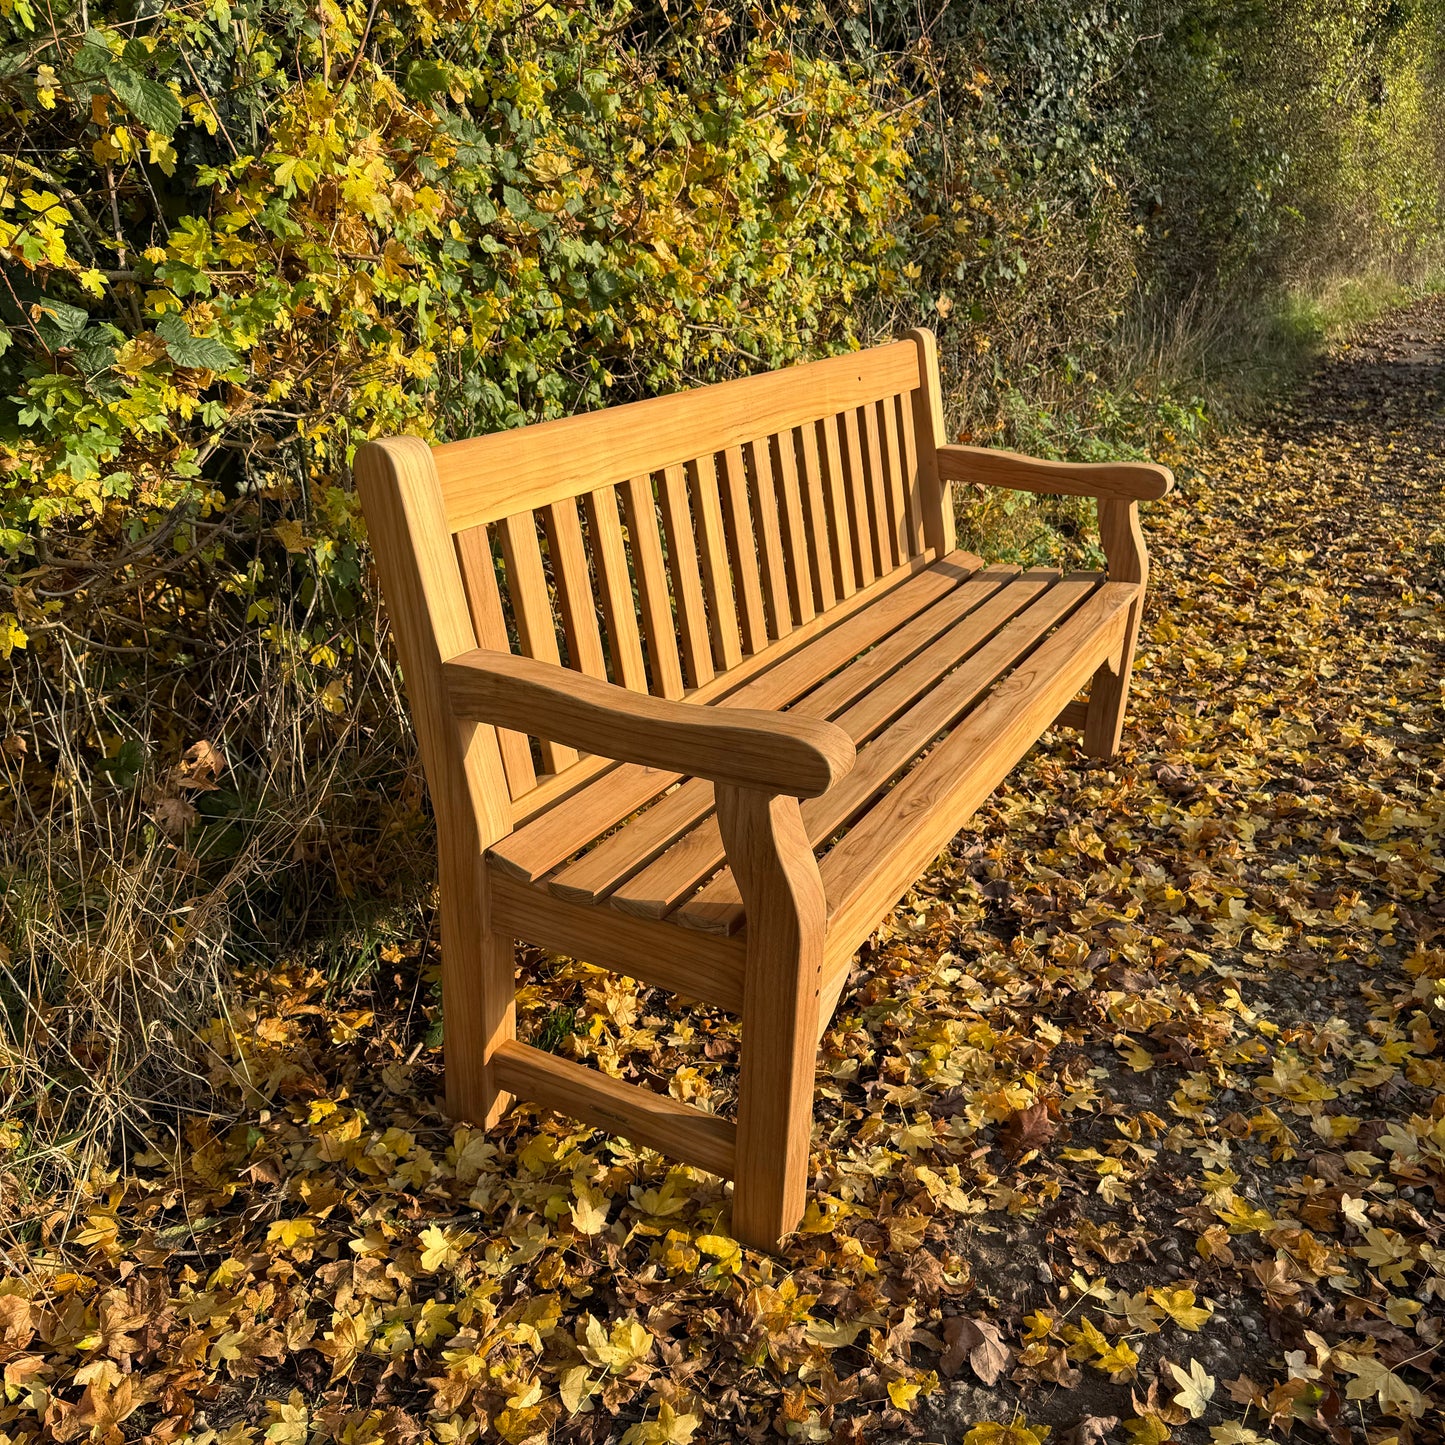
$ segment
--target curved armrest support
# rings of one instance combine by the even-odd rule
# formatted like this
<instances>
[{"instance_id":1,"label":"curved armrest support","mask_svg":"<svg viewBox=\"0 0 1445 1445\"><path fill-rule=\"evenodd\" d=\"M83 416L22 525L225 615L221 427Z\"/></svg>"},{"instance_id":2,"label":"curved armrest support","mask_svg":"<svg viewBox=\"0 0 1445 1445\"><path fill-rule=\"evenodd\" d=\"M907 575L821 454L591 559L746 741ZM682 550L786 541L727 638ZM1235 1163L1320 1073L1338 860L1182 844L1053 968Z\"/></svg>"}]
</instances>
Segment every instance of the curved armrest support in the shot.
<instances>
[{"instance_id":1,"label":"curved armrest support","mask_svg":"<svg viewBox=\"0 0 1445 1445\"><path fill-rule=\"evenodd\" d=\"M960 445L943 445L936 450L940 477L945 481L971 482L1042 494L1090 496L1103 499L1138 500L1160 499L1171 492L1174 477L1167 467L1142 462L1070 463L1033 458L1007 450Z\"/></svg>"},{"instance_id":2,"label":"curved armrest support","mask_svg":"<svg viewBox=\"0 0 1445 1445\"><path fill-rule=\"evenodd\" d=\"M846 733L828 721L760 710L710 707L637 693L558 665L494 650L476 649L443 663L443 674L453 712L461 717L543 737L601 756L770 793L803 798L821 795L853 766L856 748Z\"/></svg>"}]
</instances>

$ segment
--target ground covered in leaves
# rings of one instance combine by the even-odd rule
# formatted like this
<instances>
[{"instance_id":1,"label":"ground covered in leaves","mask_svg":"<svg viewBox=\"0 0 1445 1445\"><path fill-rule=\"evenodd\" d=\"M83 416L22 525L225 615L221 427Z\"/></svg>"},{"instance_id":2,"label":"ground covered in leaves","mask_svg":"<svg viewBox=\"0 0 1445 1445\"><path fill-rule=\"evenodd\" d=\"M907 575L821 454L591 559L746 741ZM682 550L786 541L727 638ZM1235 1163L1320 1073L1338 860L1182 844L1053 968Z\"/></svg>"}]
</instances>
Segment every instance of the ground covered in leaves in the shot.
<instances>
[{"instance_id":1,"label":"ground covered in leaves","mask_svg":"<svg viewBox=\"0 0 1445 1445\"><path fill-rule=\"evenodd\" d=\"M218 1023L215 1043L249 1068L259 1091L240 1125L191 1125L179 1146L159 1135L93 1194L78 1225L34 1246L0 1284L0 1439L375 1445L447 1442L924 1441L992 1445L1188 1442L1440 1440L1444 1434L1445 1003L1445 567L1445 305L1424 304L1333 353L1311 382L1261 424L1180 461L1181 490L1146 519L1157 571L1125 752L1108 767L1081 762L1072 736L1048 737L866 952L821 1054L813 1206L783 1258L741 1252L726 1234L728 1192L718 1181L554 1118L519 1109L492 1137L448 1125L436 1110L435 957L420 943L390 950L383 974L348 994L300 968L255 979L236 1040ZM534 959L525 998L530 1025L563 1051L694 1099L723 1098L734 1043L725 1025L576 964Z\"/></svg>"}]
</instances>

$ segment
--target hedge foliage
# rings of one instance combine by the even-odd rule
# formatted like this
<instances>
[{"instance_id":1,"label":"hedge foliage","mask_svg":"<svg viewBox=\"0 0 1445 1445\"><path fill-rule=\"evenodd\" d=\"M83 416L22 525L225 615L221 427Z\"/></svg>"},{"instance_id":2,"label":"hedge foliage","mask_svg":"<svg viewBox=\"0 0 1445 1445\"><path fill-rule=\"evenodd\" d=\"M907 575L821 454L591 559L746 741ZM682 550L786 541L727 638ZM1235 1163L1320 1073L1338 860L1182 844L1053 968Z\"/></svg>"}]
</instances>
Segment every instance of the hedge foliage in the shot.
<instances>
[{"instance_id":1,"label":"hedge foliage","mask_svg":"<svg viewBox=\"0 0 1445 1445\"><path fill-rule=\"evenodd\" d=\"M123 532L132 542L183 513L202 518L260 500L296 504L278 534L289 552L310 551L319 576L348 591L359 581L356 517L346 467L357 441L380 431L483 431L602 404L619 383L627 394L675 387L738 365L775 365L850 336L855 298L890 283L886 263L903 202L907 115L888 115L858 69L778 48L775 30L751 31L724 65L710 51L727 17L706 15L643 52L615 41L630 19L626 7L540 8L513 0L471 7L280 6L218 2L105 25L95 11L47 44L32 10L15 4L8 21L31 64L10 75L12 172L3 193L8 290L5 379L11 413L1 544L23 554L48 530L88 549ZM269 612L271 575L261 560L231 585ZM45 630L23 588L21 629Z\"/></svg>"}]
</instances>

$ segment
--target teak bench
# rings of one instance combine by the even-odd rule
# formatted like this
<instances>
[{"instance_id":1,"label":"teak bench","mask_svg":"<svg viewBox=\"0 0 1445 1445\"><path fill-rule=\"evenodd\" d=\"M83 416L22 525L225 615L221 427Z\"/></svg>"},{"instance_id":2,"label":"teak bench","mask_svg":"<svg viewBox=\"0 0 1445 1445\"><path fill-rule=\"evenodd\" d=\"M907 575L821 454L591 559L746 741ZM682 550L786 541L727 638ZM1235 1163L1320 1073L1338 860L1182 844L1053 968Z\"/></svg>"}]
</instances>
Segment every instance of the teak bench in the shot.
<instances>
[{"instance_id":1,"label":"teak bench","mask_svg":"<svg viewBox=\"0 0 1445 1445\"><path fill-rule=\"evenodd\" d=\"M1170 491L1170 472L1150 464L1063 464L945 443L933 335L917 330L897 344L436 448L412 437L371 442L358 452L355 471L395 635L438 825L447 1105L452 1114L489 1127L516 1097L538 1102L733 1180L732 1231L741 1242L768 1249L798 1224L805 1203L816 1045L837 1004L856 950L1039 736L1054 723L1082 728L1085 752L1106 757L1117 747L1148 568L1137 503ZM521 939L742 1015L737 1123L516 1041L514 942ZM1096 498L1107 575L990 566L954 547L953 481Z\"/></svg>"}]
</instances>

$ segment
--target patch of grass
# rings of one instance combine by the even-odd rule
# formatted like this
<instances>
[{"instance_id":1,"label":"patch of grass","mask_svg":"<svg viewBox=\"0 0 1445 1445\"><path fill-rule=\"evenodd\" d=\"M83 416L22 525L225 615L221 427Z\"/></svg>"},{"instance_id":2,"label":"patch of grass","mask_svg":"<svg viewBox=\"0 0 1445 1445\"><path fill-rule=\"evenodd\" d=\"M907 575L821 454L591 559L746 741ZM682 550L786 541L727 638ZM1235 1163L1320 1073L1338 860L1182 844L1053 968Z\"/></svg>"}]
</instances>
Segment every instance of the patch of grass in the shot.
<instances>
[{"instance_id":1,"label":"patch of grass","mask_svg":"<svg viewBox=\"0 0 1445 1445\"><path fill-rule=\"evenodd\" d=\"M568 1038L579 1032L580 1012L575 1006L565 1005L550 1010L539 1026L532 1042L533 1046L548 1053L557 1053Z\"/></svg>"}]
</instances>

